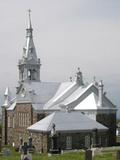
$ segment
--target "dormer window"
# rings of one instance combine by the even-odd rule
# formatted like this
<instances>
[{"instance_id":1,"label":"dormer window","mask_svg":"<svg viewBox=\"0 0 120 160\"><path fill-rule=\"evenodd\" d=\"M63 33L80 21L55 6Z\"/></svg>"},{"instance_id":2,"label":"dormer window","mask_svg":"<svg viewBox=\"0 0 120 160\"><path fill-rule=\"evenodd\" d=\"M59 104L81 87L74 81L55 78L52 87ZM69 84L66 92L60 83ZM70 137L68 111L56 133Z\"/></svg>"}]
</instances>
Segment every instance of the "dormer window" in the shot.
<instances>
[{"instance_id":1,"label":"dormer window","mask_svg":"<svg viewBox=\"0 0 120 160\"><path fill-rule=\"evenodd\" d=\"M21 97L25 97L26 93L26 91L23 87L21 94Z\"/></svg>"}]
</instances>

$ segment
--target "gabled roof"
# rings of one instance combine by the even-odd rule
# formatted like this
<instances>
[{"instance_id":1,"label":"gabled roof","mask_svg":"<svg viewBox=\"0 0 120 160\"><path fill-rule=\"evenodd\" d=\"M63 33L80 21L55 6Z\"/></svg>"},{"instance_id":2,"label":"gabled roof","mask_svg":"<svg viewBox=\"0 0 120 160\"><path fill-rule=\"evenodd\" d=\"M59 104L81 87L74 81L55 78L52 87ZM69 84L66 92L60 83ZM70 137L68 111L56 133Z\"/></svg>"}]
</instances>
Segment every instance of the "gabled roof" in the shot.
<instances>
[{"instance_id":1,"label":"gabled roof","mask_svg":"<svg viewBox=\"0 0 120 160\"><path fill-rule=\"evenodd\" d=\"M10 107L6 109L9 111L11 111L15 109L16 105L16 101L15 101L9 106Z\"/></svg>"},{"instance_id":2,"label":"gabled roof","mask_svg":"<svg viewBox=\"0 0 120 160\"><path fill-rule=\"evenodd\" d=\"M69 132L90 131L95 128L97 128L99 130L107 130L108 128L97 122L91 119L84 115L79 111L67 112L58 111L53 113L36 123L29 127L28 128L29 131L34 132L50 132L52 128L52 125L55 124L57 133L58 132Z\"/></svg>"},{"instance_id":3,"label":"gabled roof","mask_svg":"<svg viewBox=\"0 0 120 160\"><path fill-rule=\"evenodd\" d=\"M46 104L45 103L44 109L49 110L60 110L61 108L61 106L73 108L72 109L82 110L87 109L89 110L100 109L99 105L98 107L98 87L93 83L92 83L87 86L83 85L82 86L80 85L74 84L74 91L73 88L69 87L69 90L66 91L66 93L62 92L65 94L59 94L59 91L60 87L54 97ZM103 104L102 109L116 109L115 105L103 94ZM67 89L62 90L64 91L65 90Z\"/></svg>"},{"instance_id":4,"label":"gabled roof","mask_svg":"<svg viewBox=\"0 0 120 160\"><path fill-rule=\"evenodd\" d=\"M76 110L81 110L79 109L84 110L86 110L91 109L91 105L93 110L95 109L96 111L97 107L96 105L98 101L98 97L94 94L96 93L91 92L93 93L91 93L82 101L80 101L82 102L75 106L77 107L73 108Z\"/></svg>"},{"instance_id":5,"label":"gabled roof","mask_svg":"<svg viewBox=\"0 0 120 160\"><path fill-rule=\"evenodd\" d=\"M79 85L75 82L65 82L61 83L61 84L58 89L55 95L45 104L44 109L49 109L53 106L57 104L62 102L68 97L78 88L79 88Z\"/></svg>"},{"instance_id":6,"label":"gabled roof","mask_svg":"<svg viewBox=\"0 0 120 160\"><path fill-rule=\"evenodd\" d=\"M56 82L23 82L20 87L20 90L18 89L19 90L17 94L17 98L16 102L19 103L25 103L29 102L33 104L33 108L38 110L43 110L43 106L54 96L58 89L60 85L60 83ZM24 92L24 96L23 94L22 92Z\"/></svg>"}]
</instances>

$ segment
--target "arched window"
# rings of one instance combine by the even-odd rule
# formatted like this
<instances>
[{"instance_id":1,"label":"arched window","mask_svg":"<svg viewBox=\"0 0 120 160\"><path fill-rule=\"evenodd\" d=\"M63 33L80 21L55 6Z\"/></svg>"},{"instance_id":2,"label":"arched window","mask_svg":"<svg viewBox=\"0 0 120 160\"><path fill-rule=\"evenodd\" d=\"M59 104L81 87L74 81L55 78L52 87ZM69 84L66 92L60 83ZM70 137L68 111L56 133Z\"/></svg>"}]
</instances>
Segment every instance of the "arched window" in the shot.
<instances>
[{"instance_id":1,"label":"arched window","mask_svg":"<svg viewBox=\"0 0 120 160\"><path fill-rule=\"evenodd\" d=\"M30 81L32 77L31 74L31 70L28 70L28 77Z\"/></svg>"},{"instance_id":2,"label":"arched window","mask_svg":"<svg viewBox=\"0 0 120 160\"><path fill-rule=\"evenodd\" d=\"M33 80L36 80L36 70L34 68L32 72L33 74L33 78L32 76Z\"/></svg>"},{"instance_id":3,"label":"arched window","mask_svg":"<svg viewBox=\"0 0 120 160\"><path fill-rule=\"evenodd\" d=\"M8 116L8 127L12 126L10 124L10 116Z\"/></svg>"},{"instance_id":4,"label":"arched window","mask_svg":"<svg viewBox=\"0 0 120 160\"><path fill-rule=\"evenodd\" d=\"M13 129L15 126L14 115L13 118Z\"/></svg>"}]
</instances>

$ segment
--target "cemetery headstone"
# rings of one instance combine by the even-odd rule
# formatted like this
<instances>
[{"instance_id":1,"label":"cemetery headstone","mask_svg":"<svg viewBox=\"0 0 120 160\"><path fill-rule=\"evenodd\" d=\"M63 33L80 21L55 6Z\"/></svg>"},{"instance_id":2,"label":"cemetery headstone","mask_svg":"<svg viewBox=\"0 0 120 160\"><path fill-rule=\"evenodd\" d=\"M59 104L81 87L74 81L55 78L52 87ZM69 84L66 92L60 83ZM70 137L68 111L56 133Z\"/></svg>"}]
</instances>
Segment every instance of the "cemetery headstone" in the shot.
<instances>
[{"instance_id":1,"label":"cemetery headstone","mask_svg":"<svg viewBox=\"0 0 120 160\"><path fill-rule=\"evenodd\" d=\"M25 143L24 141L24 146L23 144L22 149L21 160L32 160L32 156L29 152L29 146L26 141Z\"/></svg>"},{"instance_id":2,"label":"cemetery headstone","mask_svg":"<svg viewBox=\"0 0 120 160\"><path fill-rule=\"evenodd\" d=\"M11 150L6 148L3 150L3 156L11 156Z\"/></svg>"},{"instance_id":3,"label":"cemetery headstone","mask_svg":"<svg viewBox=\"0 0 120 160\"><path fill-rule=\"evenodd\" d=\"M116 154L116 160L120 160L120 150L118 150Z\"/></svg>"},{"instance_id":4,"label":"cemetery headstone","mask_svg":"<svg viewBox=\"0 0 120 160\"><path fill-rule=\"evenodd\" d=\"M85 152L85 160L92 160L92 150L91 149L87 149Z\"/></svg>"}]
</instances>

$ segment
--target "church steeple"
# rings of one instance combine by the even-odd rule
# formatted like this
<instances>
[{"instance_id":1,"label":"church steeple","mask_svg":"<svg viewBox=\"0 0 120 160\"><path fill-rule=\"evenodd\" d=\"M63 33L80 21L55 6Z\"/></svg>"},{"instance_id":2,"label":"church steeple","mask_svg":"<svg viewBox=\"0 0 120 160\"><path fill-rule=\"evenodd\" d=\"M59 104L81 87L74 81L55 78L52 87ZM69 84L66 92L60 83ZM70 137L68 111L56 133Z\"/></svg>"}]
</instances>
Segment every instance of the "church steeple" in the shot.
<instances>
[{"instance_id":1,"label":"church steeple","mask_svg":"<svg viewBox=\"0 0 120 160\"><path fill-rule=\"evenodd\" d=\"M31 14L30 16L31 10L28 10L28 25L26 31L26 39L25 46L23 48L23 53L22 58L19 62L19 79L20 83L22 81L40 81L40 68L41 64L40 63L40 59L37 58L36 50L34 45L33 36L33 30L31 20Z\"/></svg>"}]
</instances>

